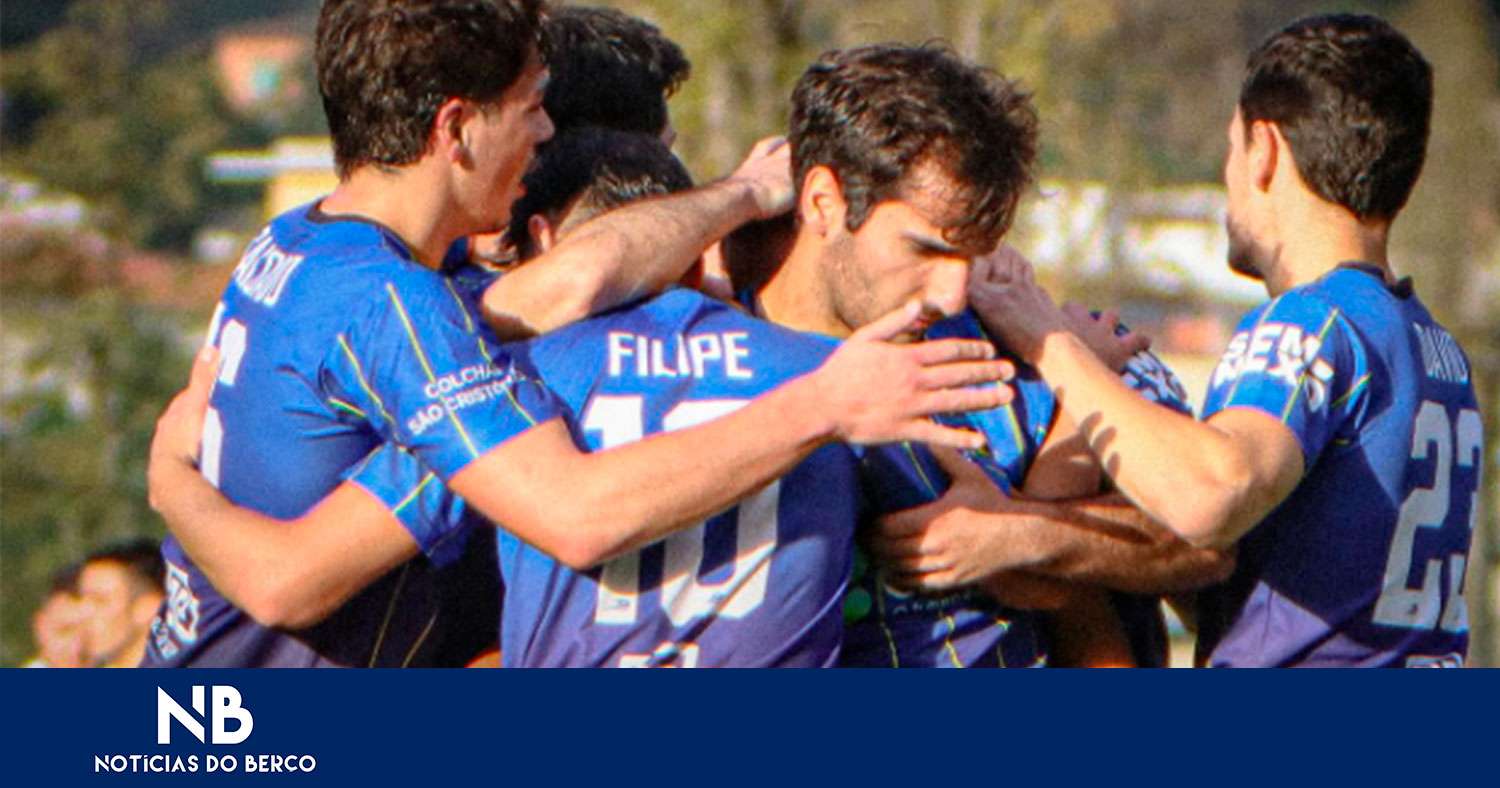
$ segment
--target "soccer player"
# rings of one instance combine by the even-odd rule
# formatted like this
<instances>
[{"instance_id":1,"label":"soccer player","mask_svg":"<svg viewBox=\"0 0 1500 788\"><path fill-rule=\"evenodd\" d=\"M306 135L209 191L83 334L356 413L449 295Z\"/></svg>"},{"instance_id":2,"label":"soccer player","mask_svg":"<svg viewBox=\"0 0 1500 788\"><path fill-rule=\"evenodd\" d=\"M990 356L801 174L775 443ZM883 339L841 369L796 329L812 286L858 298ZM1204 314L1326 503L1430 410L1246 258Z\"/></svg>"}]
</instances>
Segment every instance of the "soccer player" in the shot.
<instances>
[{"instance_id":1,"label":"soccer player","mask_svg":"<svg viewBox=\"0 0 1500 788\"><path fill-rule=\"evenodd\" d=\"M936 49L870 48L832 57L810 70L808 79L878 94L877 106L922 102L897 122L913 134L910 146L879 175L870 161L844 161L861 140L886 137L891 120L872 107L855 130L826 124L793 139L808 150L801 213L811 228L786 275L825 282L807 291L800 309L782 315L795 331L769 325L725 304L682 289L509 348L542 374L576 416L579 431L593 448L609 448L647 435L722 416L781 382L815 367L859 326L891 324L884 307L917 298L931 319L962 304L968 256L989 247L1008 224L1020 191L1029 180L1032 139L1030 107L1009 85ZM857 457L848 446L825 447L748 501L697 528L583 573L508 535L501 537L507 592L503 633L507 665L596 664L827 665L836 658L855 526L866 509ZM528 182L528 198L552 195L575 207L590 202L550 187L544 174L566 180L570 139L559 139L544 153L543 166ZM387 449L359 471L357 479L375 491L387 488L390 466L409 457ZM849 217L834 166L852 181L874 176L855 196L863 216ZM550 216L517 216L541 249L554 239ZM403 519L418 508L381 493ZM562 234L581 227L570 217L554 223ZM807 91L809 101L837 101L825 92ZM181 492L152 485L159 498ZM849 257L850 242L863 245L858 257ZM415 506L435 509L420 492ZM872 300L866 286L884 284ZM840 303L856 304L855 312L841 312Z\"/></svg>"},{"instance_id":2,"label":"soccer player","mask_svg":"<svg viewBox=\"0 0 1500 788\"><path fill-rule=\"evenodd\" d=\"M463 3L441 0L327 1L318 20L318 74L342 180L329 197L275 219L246 252L212 324L209 341L223 352L201 452L203 473L232 499L272 515L293 517L333 490L344 471L384 441L405 446L476 508L572 563L587 565L685 527L772 480L824 442L917 437L971 446L978 437L938 427L922 418L931 411L994 406L1005 394L997 389L950 389L1001 375L1001 364L969 360L991 354L977 343L950 342L897 348L874 332L845 345L820 370L786 384L730 418L613 452L580 454L549 393L494 350L437 265L456 238L503 225L534 145L552 132L540 102L545 78L536 43L538 3L522 1ZM542 331L629 297L642 285L676 279L708 241L742 221L781 210L790 191L775 155L756 155L734 178L684 195L634 206L573 235L552 257L505 277L483 295L486 317L506 335ZM392 623L402 611L403 571L341 609L338 616L294 639L257 624L220 596L175 541L168 540L169 596L155 624L146 664L398 664L421 646L427 624L419 617ZM266 617L283 627L305 623L305 611L293 608ZM325 584L324 577L292 577L287 583ZM887 383L877 397L871 380Z\"/></svg>"},{"instance_id":3,"label":"soccer player","mask_svg":"<svg viewBox=\"0 0 1500 788\"><path fill-rule=\"evenodd\" d=\"M544 22L549 45L548 65L552 81L544 97L544 107L559 131L582 126L597 126L658 136L669 148L677 137L666 102L690 75L691 65L679 46L652 24L612 8L570 5L554 10Z\"/></svg>"},{"instance_id":4,"label":"soccer player","mask_svg":"<svg viewBox=\"0 0 1500 788\"><path fill-rule=\"evenodd\" d=\"M1239 547L1238 566L1228 582L1201 595L1199 660L1212 666L1456 666L1464 663L1469 637L1463 586L1482 468L1482 428L1466 357L1448 332L1432 319L1407 280L1395 277L1388 255L1388 231L1417 180L1425 154L1432 102L1431 67L1405 37L1382 21L1368 16L1332 15L1303 19L1272 35L1250 56L1236 111L1229 125L1225 169L1231 268L1263 281L1272 300L1247 314L1213 374L1201 423L1148 405L1128 393L1068 332L1047 295L1032 283L1027 266L1010 260L976 286L973 298L987 322L1052 382L1064 409L1080 422L1118 488L1172 529L1197 544Z\"/></svg>"},{"instance_id":5,"label":"soccer player","mask_svg":"<svg viewBox=\"0 0 1500 788\"><path fill-rule=\"evenodd\" d=\"M573 128L593 126L657 136L670 148L677 135L668 110L668 99L690 75L691 65L679 46L652 24L611 8L569 5L551 11L542 23L548 44L547 61L549 76L542 103L558 134ZM519 260L510 238L524 240L524 236L502 231L471 236L456 253L468 256L476 264L504 269Z\"/></svg>"}]
</instances>

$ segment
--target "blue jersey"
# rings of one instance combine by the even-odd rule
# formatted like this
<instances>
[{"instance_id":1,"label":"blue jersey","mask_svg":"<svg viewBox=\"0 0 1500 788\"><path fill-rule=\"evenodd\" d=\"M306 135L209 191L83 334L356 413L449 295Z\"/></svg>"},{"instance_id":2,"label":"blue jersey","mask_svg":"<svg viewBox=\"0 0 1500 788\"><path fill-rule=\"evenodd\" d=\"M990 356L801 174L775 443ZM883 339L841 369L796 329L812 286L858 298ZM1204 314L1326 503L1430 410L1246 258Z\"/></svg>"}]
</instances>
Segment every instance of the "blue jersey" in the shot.
<instances>
[{"instance_id":1,"label":"blue jersey","mask_svg":"<svg viewBox=\"0 0 1500 788\"><path fill-rule=\"evenodd\" d=\"M1170 645L1159 596L1111 591L1110 599L1126 633L1136 665L1140 667L1167 667ZM1186 390L1178 377L1159 357L1148 351L1140 351L1128 360L1121 375L1123 381L1144 398L1185 415L1192 416L1193 412ZM1127 325L1121 324L1115 329L1118 336L1129 332Z\"/></svg>"},{"instance_id":2,"label":"blue jersey","mask_svg":"<svg viewBox=\"0 0 1500 788\"><path fill-rule=\"evenodd\" d=\"M864 508L855 453L843 444L822 447L768 488L704 523L586 572L574 571L505 532L500 535L500 560L507 590L501 630L503 661L508 666L828 666L837 658L841 636L841 604L850 570L854 527ZM594 451L624 444L651 434L687 428L728 413L786 381L817 368L837 343L777 327L693 291L675 290L635 306L594 318L507 349L541 376L574 413L577 438Z\"/></svg>"},{"instance_id":3,"label":"blue jersey","mask_svg":"<svg viewBox=\"0 0 1500 788\"><path fill-rule=\"evenodd\" d=\"M846 604L846 643L841 664L848 667L1024 667L1044 665L1048 646L1037 614L1003 606L979 589L964 589L950 594L934 595L905 592L887 585L883 568L871 565L861 554L856 560L855 574ZM969 456L1004 491L1020 488L1049 431L1057 409L1050 389L1029 366L1018 364L1014 401L1003 407L971 414L940 416L940 423L974 430L987 436L987 449ZM900 444L875 448L866 454L866 481L878 511L896 511L922 505L940 497L950 481L925 447ZM974 313L968 311L931 326L927 338L988 338Z\"/></svg>"},{"instance_id":4,"label":"blue jersey","mask_svg":"<svg viewBox=\"0 0 1500 788\"><path fill-rule=\"evenodd\" d=\"M449 279L420 265L393 231L371 222L331 217L307 205L278 217L254 240L237 267L214 318L208 339L221 350L221 366L205 424L201 463L204 475L235 503L278 518L295 518L332 491L348 469L384 442L400 446L445 481L477 457L557 412L554 398L493 349ZM441 576L462 545L449 531L413 535L428 553L373 585L323 623L292 636L259 626L218 593L173 538L162 546L168 565L167 599L152 626L145 666L363 665L425 664L441 604Z\"/></svg>"},{"instance_id":5,"label":"blue jersey","mask_svg":"<svg viewBox=\"0 0 1500 788\"><path fill-rule=\"evenodd\" d=\"M1417 666L1462 664L1468 647L1468 625L1463 590L1465 567L1476 516L1483 453L1482 428L1466 356L1411 292L1408 282L1390 288L1363 266L1346 264L1315 282L1288 292L1245 317L1213 375L1205 408L1206 417L1234 407L1260 410L1282 421L1297 438L1305 461L1305 475L1289 497L1240 541L1237 569L1226 583L1203 593L1199 658L1214 666Z\"/></svg>"}]
</instances>

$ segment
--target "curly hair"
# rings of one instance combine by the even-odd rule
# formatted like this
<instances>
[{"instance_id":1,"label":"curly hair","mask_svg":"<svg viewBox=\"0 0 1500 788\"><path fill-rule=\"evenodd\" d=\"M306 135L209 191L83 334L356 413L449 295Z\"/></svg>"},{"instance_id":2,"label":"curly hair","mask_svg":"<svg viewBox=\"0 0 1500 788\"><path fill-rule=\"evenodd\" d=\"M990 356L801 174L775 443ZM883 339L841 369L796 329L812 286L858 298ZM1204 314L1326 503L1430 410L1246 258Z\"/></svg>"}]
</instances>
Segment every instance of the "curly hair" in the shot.
<instances>
[{"instance_id":1,"label":"curly hair","mask_svg":"<svg viewBox=\"0 0 1500 788\"><path fill-rule=\"evenodd\" d=\"M813 166L826 166L836 174L849 205L847 228L857 231L878 203L898 198L909 174L920 165L935 164L960 188L961 210L945 232L946 240L975 248L991 248L1012 224L1020 195L1033 184L1038 142L1037 117L1029 95L995 71L967 63L942 46L879 45L826 53L803 74L794 90L790 138L795 176L799 187Z\"/></svg>"}]
</instances>

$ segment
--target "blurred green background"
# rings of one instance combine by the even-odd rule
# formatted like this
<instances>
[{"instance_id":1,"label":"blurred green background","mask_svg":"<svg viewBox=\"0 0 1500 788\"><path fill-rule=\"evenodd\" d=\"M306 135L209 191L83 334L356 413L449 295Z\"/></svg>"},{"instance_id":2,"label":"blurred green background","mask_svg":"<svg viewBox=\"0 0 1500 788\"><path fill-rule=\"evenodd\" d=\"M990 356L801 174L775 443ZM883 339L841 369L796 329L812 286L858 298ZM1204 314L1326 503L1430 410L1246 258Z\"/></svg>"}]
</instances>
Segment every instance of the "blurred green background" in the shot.
<instances>
[{"instance_id":1,"label":"blurred green background","mask_svg":"<svg viewBox=\"0 0 1500 788\"><path fill-rule=\"evenodd\" d=\"M1042 183L1013 234L1054 288L1098 306L1119 305L1186 376L1195 396L1230 323L1254 298L1255 288L1224 280L1219 180L1228 122L1246 54L1265 34L1301 15L1340 10L1376 12L1406 31L1434 63L1437 79L1436 117L1425 174L1394 232L1396 267L1415 276L1425 301L1465 344L1479 374L1490 448L1485 514L1477 529L1467 591L1476 637L1471 661L1492 666L1500 662L1496 625L1500 391L1500 0L1370 0L1366 2L1102 0L613 0L604 3L650 19L681 44L694 65L692 77L671 101L679 153L700 180L727 173L756 138L784 131L790 87L807 63L823 50L871 42L944 40L964 55L1021 80L1034 94L1043 125ZM318 0L69 0L7 0L0 22L0 579L0 665L16 665L32 652L30 617L53 570L106 543L164 531L144 501L144 457L154 419L185 376L191 351L241 247L277 201L277 174L302 166L271 154L239 154L250 167L210 166L216 152L275 151L279 142L325 133L309 56Z\"/></svg>"}]
</instances>

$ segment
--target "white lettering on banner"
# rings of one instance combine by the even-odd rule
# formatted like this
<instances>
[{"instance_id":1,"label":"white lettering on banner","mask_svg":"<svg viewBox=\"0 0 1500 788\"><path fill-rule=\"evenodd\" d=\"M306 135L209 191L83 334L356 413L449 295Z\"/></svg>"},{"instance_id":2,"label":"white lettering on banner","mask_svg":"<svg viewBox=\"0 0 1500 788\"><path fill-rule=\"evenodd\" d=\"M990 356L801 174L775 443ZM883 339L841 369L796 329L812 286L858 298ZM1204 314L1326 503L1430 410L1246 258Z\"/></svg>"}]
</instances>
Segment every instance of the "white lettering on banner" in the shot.
<instances>
[{"instance_id":1,"label":"white lettering on banner","mask_svg":"<svg viewBox=\"0 0 1500 788\"><path fill-rule=\"evenodd\" d=\"M610 377L620 377L630 374L642 378L671 378L688 377L699 379L719 374L729 379L746 380L753 378L753 371L744 364L750 357L747 332L725 332L684 335L663 339L626 332L610 332L607 336L607 369Z\"/></svg>"},{"instance_id":2,"label":"white lettering on banner","mask_svg":"<svg viewBox=\"0 0 1500 788\"><path fill-rule=\"evenodd\" d=\"M224 685L213 685L211 715L212 725L211 738L212 744L240 744L247 738L253 729L253 715L243 706L240 693L235 687ZM205 741L205 728L200 719L205 714L203 685L192 685L192 709L197 714L190 713L159 686L157 697L157 744L171 744L171 720L175 719L201 743ZM225 718L231 718L237 721L237 727L234 731L225 730Z\"/></svg>"},{"instance_id":3,"label":"white lettering on banner","mask_svg":"<svg viewBox=\"0 0 1500 788\"><path fill-rule=\"evenodd\" d=\"M254 728L254 718L236 687L225 685L191 685L191 706L185 707L162 688L157 686L157 744L171 744L171 728L173 719L200 742L216 745L238 745L247 740ZM243 765L244 772L277 773L310 772L317 768L316 757L306 754L257 754L205 755L202 762L205 772L235 772ZM157 754L113 754L93 755L94 773L153 773L198 772L200 762L198 754L185 755ZM236 729L228 730L225 722L232 719L236 724Z\"/></svg>"}]
</instances>

